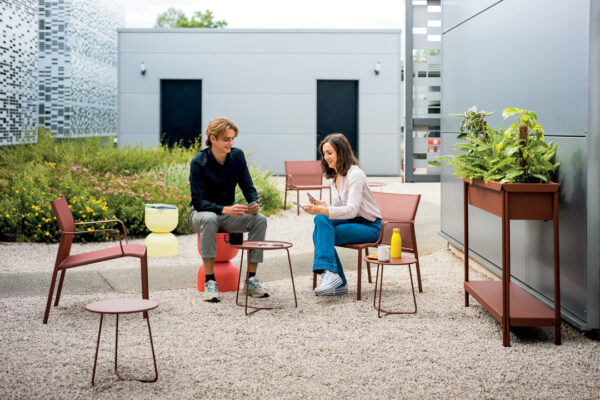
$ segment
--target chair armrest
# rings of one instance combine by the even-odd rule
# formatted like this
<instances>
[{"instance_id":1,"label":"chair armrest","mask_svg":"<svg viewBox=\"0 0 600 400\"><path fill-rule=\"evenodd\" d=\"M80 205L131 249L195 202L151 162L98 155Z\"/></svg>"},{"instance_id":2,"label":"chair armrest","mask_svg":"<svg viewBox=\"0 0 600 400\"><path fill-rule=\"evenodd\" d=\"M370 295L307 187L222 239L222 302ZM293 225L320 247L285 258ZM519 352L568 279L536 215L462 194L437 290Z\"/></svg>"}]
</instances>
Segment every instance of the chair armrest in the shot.
<instances>
[{"instance_id":1,"label":"chair armrest","mask_svg":"<svg viewBox=\"0 0 600 400\"><path fill-rule=\"evenodd\" d=\"M75 223L75 226L86 225L102 223L106 223L117 222L121 225L123 231L125 242L128 243L126 228L124 224L121 220L116 219L112 219L112 220L89 221Z\"/></svg>"},{"instance_id":2,"label":"chair armrest","mask_svg":"<svg viewBox=\"0 0 600 400\"><path fill-rule=\"evenodd\" d=\"M124 255L124 251L120 233L118 230L114 229L97 229L93 230L80 231L68 232L60 232L63 234L84 234L91 233L106 232L110 232L114 234L117 239L118 239L122 254ZM86 223L79 223L82 224L88 224Z\"/></svg>"}]
</instances>

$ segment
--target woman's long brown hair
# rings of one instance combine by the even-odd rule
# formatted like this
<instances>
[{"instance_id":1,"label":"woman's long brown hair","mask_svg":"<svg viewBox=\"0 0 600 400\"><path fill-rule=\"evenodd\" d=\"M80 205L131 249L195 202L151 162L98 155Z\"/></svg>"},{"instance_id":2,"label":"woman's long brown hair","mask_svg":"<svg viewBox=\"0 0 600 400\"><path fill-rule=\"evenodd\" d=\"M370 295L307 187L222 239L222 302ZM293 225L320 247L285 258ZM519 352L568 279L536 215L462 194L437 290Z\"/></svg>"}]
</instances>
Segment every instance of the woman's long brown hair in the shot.
<instances>
[{"instance_id":1,"label":"woman's long brown hair","mask_svg":"<svg viewBox=\"0 0 600 400\"><path fill-rule=\"evenodd\" d=\"M324 138L319 145L319 152L321 155L321 164L323 173L328 179L332 179L338 174L345 176L350 168L354 165L359 165L359 163L353 152L350 144L346 137L341 133L332 133ZM323 151L323 145L328 142L334 149L337 155L336 170L330 168L324 158Z\"/></svg>"}]
</instances>

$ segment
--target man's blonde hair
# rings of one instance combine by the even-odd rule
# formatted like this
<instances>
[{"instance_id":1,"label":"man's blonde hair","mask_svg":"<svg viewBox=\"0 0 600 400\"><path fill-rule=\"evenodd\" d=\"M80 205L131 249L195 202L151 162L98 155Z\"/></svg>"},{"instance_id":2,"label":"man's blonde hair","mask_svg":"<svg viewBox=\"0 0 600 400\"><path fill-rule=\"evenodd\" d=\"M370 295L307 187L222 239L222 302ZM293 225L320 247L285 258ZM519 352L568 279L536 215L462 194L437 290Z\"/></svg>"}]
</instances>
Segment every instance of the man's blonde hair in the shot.
<instances>
[{"instance_id":1,"label":"man's blonde hair","mask_svg":"<svg viewBox=\"0 0 600 400\"><path fill-rule=\"evenodd\" d=\"M239 129L237 125L229 119L225 117L217 117L210 121L207 127L206 131L206 135L205 142L206 146L211 147L210 135L218 139L226 136L228 130L231 129L235 132L235 137L238 137Z\"/></svg>"}]
</instances>

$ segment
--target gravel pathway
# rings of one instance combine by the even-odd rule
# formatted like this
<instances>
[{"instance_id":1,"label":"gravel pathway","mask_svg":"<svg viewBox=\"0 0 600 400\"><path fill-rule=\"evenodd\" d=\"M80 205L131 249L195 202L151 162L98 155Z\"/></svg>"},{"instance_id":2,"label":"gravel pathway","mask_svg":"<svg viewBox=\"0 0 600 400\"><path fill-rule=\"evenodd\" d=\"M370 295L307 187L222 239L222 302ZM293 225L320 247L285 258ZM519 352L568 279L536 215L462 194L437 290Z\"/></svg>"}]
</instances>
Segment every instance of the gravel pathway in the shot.
<instances>
[{"instance_id":1,"label":"gravel pathway","mask_svg":"<svg viewBox=\"0 0 600 400\"><path fill-rule=\"evenodd\" d=\"M0 298L0 398L218 398L328 398L335 396L358 398L598 398L600 394L600 345L568 326L563 326L563 345L555 347L551 328L518 329L512 335L512 348L502 348L500 325L476 302L469 308L463 307L461 261L445 249L422 258L423 293L417 294L418 311L416 315L389 316L378 320L372 305L372 286L365 283L364 300L356 302L353 287L349 295L339 298L319 298L312 295L310 276L297 278L299 308L293 308L290 280L268 282L272 298L252 301L286 307L280 310L262 311L248 317L234 303L234 293L226 293L221 304L205 303L194 289L153 292L152 296L161 306L150 314L160 374L158 383L118 382L112 372L114 337L114 317L107 318L104 326L95 389L90 386L91 373L99 316L84 311L85 305L107 295L66 296L52 312L49 325L41 324L44 297ZM122 317L120 327L120 370L125 376L148 377L152 375L151 358L144 321L138 315ZM397 309L409 307L411 298L407 270L386 269L384 302L387 307ZM116 293L113 297L137 297L139 293ZM351 271L349 281L354 282L357 276Z\"/></svg>"}]
</instances>

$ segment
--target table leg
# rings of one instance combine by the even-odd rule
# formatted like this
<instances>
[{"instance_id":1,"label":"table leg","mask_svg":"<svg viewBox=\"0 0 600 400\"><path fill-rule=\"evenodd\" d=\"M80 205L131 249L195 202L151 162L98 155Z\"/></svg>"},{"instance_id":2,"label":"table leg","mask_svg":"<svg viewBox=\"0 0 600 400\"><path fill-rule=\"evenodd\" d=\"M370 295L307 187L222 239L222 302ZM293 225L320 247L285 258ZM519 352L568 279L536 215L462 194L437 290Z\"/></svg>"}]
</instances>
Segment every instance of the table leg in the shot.
<instances>
[{"instance_id":1,"label":"table leg","mask_svg":"<svg viewBox=\"0 0 600 400\"><path fill-rule=\"evenodd\" d=\"M105 315L101 313L100 315L99 332L98 331L97 345L95 353L94 364L93 368L92 381L92 386L94 386L94 382L96 369L98 352L99 348L100 339L103 320L103 315Z\"/></svg>"},{"instance_id":2,"label":"table leg","mask_svg":"<svg viewBox=\"0 0 600 400\"><path fill-rule=\"evenodd\" d=\"M291 278L293 289L294 298L295 302L295 306L296 308L298 307L294 280L291 261L289 251L286 247L286 249L288 260L290 271Z\"/></svg>"},{"instance_id":3,"label":"table leg","mask_svg":"<svg viewBox=\"0 0 600 400\"><path fill-rule=\"evenodd\" d=\"M141 382L156 382L158 378L158 373L156 360L155 355L155 351L153 346L153 342L150 325L149 318L149 317L145 320L147 320L148 330L151 347L155 372L155 376L154 379L150 380L138 380Z\"/></svg>"},{"instance_id":4,"label":"table leg","mask_svg":"<svg viewBox=\"0 0 600 400\"><path fill-rule=\"evenodd\" d=\"M119 314L116 314L116 319L115 348L114 369L116 376L117 374L118 380L125 380L119 375L118 370L118 332L119 318Z\"/></svg>"},{"instance_id":5,"label":"table leg","mask_svg":"<svg viewBox=\"0 0 600 400\"><path fill-rule=\"evenodd\" d=\"M382 293L383 275L383 269L384 265L382 263L381 268L381 279L379 282L379 297L378 308L376 308L378 311L378 318L382 317L381 313L385 316L392 314L417 314L417 307L415 291L414 287L414 283L410 266L410 264L406 265L408 269L411 283L412 294L413 298L414 306L414 311L408 312L398 312L388 311L381 308ZM377 281L379 277L379 264L378 267L376 281L375 292L374 297L378 296L377 295ZM374 308L375 306L375 297L374 299Z\"/></svg>"}]
</instances>

